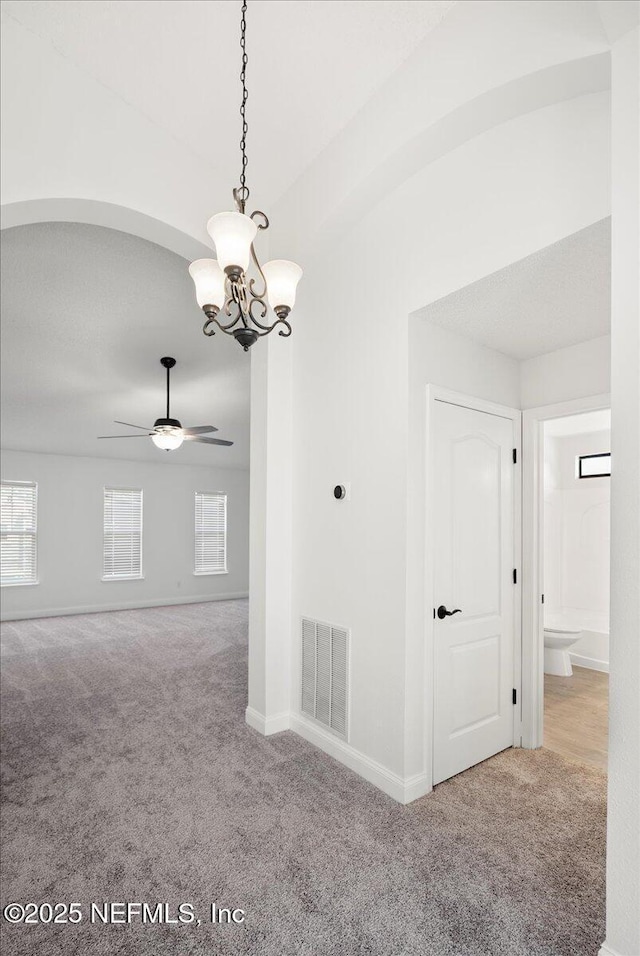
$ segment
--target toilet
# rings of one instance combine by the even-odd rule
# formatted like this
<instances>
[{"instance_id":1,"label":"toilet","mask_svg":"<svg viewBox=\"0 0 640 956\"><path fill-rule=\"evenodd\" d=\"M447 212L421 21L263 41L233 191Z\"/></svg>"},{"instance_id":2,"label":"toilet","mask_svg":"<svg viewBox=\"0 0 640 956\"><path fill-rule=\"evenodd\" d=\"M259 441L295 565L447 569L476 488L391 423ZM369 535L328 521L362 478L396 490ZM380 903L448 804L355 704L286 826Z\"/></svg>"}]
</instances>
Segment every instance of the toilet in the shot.
<instances>
[{"instance_id":1,"label":"toilet","mask_svg":"<svg viewBox=\"0 0 640 956\"><path fill-rule=\"evenodd\" d=\"M569 653L569 649L582 637L582 629L566 625L553 627L545 624L544 629L544 673L559 676L572 676L572 667Z\"/></svg>"}]
</instances>

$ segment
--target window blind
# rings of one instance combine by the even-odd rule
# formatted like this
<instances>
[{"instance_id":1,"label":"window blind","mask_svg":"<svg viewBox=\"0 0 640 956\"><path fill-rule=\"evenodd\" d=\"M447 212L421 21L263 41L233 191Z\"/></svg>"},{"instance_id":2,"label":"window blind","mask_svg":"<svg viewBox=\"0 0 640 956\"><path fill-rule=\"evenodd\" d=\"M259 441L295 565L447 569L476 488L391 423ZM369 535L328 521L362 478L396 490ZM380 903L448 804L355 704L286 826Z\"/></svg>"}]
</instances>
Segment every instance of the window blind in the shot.
<instances>
[{"instance_id":1,"label":"window blind","mask_svg":"<svg viewBox=\"0 0 640 956\"><path fill-rule=\"evenodd\" d=\"M195 492L195 574L209 574L227 572L226 555L227 495L222 493L213 493Z\"/></svg>"},{"instance_id":2,"label":"window blind","mask_svg":"<svg viewBox=\"0 0 640 956\"><path fill-rule=\"evenodd\" d=\"M103 580L109 580L138 578L142 577L142 527L143 501L141 489L104 488L104 533L103 556Z\"/></svg>"},{"instance_id":3,"label":"window blind","mask_svg":"<svg viewBox=\"0 0 640 956\"><path fill-rule=\"evenodd\" d=\"M1 481L1 547L0 556L2 585L37 584L37 484L30 482L19 482Z\"/></svg>"}]
</instances>

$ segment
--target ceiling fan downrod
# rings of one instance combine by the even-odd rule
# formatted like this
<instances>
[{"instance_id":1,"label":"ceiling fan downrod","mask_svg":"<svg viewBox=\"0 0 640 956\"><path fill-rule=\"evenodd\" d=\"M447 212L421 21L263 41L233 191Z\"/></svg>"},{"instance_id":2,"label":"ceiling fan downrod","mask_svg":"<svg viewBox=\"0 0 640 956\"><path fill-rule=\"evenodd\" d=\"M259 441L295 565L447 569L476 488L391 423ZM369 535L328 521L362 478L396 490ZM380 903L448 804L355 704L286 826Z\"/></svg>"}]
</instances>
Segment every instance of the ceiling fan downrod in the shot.
<instances>
[{"instance_id":1,"label":"ceiling fan downrod","mask_svg":"<svg viewBox=\"0 0 640 956\"><path fill-rule=\"evenodd\" d=\"M174 367L176 363L175 358L169 357L163 357L160 361L162 365L166 368L167 377L166 386L166 418L160 418L155 421L154 428L165 426L177 428L181 427L180 421L170 418L170 369Z\"/></svg>"}]
</instances>

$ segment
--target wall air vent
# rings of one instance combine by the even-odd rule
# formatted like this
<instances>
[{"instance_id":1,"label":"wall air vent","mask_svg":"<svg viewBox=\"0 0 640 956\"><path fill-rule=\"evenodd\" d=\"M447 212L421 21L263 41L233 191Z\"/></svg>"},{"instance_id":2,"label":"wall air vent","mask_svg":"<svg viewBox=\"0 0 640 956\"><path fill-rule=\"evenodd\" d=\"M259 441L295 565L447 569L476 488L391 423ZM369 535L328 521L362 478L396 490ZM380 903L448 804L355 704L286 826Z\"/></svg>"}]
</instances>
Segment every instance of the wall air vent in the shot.
<instances>
[{"instance_id":1,"label":"wall air vent","mask_svg":"<svg viewBox=\"0 0 640 956\"><path fill-rule=\"evenodd\" d=\"M303 714L317 721L344 739L348 740L349 656L349 632L341 628L304 618L302 622L301 675L301 709Z\"/></svg>"}]
</instances>

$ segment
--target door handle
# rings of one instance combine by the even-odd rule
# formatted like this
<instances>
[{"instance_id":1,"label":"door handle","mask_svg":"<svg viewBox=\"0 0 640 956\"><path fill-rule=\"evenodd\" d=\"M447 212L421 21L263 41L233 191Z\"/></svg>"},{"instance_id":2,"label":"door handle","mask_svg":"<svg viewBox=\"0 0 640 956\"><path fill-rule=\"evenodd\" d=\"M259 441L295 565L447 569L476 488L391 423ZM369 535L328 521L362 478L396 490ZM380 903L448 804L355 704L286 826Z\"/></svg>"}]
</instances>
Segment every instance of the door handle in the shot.
<instances>
[{"instance_id":1,"label":"door handle","mask_svg":"<svg viewBox=\"0 0 640 956\"><path fill-rule=\"evenodd\" d=\"M455 609L451 611L447 610L446 606L440 605L437 610L437 617L442 621L445 617L452 616L457 613L461 613L461 609Z\"/></svg>"}]
</instances>

